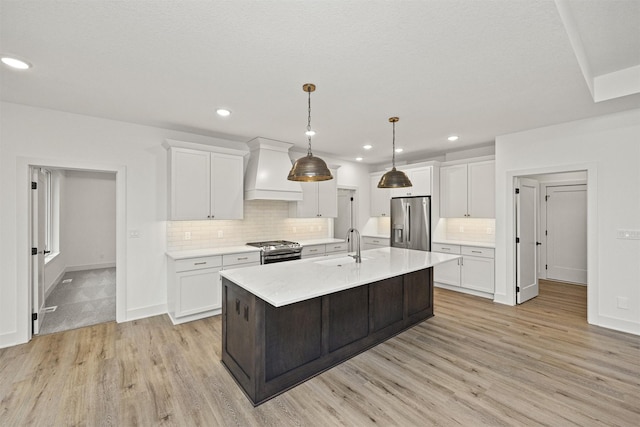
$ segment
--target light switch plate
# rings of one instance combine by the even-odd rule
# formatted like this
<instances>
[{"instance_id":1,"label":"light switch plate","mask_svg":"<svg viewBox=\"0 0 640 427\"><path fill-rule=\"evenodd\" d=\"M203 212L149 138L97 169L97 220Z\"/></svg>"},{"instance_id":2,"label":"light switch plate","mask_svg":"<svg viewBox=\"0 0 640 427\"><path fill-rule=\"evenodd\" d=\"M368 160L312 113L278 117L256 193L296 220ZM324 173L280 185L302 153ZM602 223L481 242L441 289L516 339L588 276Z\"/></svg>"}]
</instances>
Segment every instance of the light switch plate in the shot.
<instances>
[{"instance_id":1,"label":"light switch plate","mask_svg":"<svg viewBox=\"0 0 640 427\"><path fill-rule=\"evenodd\" d=\"M620 229L619 228L616 232L616 239L633 240L640 240L640 230Z\"/></svg>"}]
</instances>

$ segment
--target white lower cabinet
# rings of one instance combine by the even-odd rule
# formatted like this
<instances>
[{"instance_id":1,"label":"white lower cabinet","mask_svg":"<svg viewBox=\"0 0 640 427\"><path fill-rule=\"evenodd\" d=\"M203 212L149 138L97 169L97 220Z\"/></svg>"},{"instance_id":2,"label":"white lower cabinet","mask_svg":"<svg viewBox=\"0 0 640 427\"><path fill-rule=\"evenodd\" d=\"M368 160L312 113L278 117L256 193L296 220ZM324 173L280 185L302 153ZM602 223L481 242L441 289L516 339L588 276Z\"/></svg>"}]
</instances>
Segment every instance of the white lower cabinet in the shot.
<instances>
[{"instance_id":1,"label":"white lower cabinet","mask_svg":"<svg viewBox=\"0 0 640 427\"><path fill-rule=\"evenodd\" d=\"M222 289L220 271L224 269L237 268L260 265L260 256L259 252L227 254L175 260L169 257L168 264L168 276L167 297L168 313L174 325L215 315L220 314L222 306Z\"/></svg>"},{"instance_id":2,"label":"white lower cabinet","mask_svg":"<svg viewBox=\"0 0 640 427\"><path fill-rule=\"evenodd\" d=\"M337 243L318 244L308 245L304 245L302 249L301 256L302 259L315 257L329 255L333 255L341 253L346 253L348 245L347 242L335 242Z\"/></svg>"},{"instance_id":3,"label":"white lower cabinet","mask_svg":"<svg viewBox=\"0 0 640 427\"><path fill-rule=\"evenodd\" d=\"M431 251L452 254L461 254L462 258L454 262L445 263L434 267L434 281L436 286L468 293L489 298L493 297L495 284L494 273L494 249L489 248L434 243Z\"/></svg>"},{"instance_id":4,"label":"white lower cabinet","mask_svg":"<svg viewBox=\"0 0 640 427\"><path fill-rule=\"evenodd\" d=\"M384 238L365 236L362 238L362 242L363 246L361 250L374 249L382 247L390 247L390 238Z\"/></svg>"}]
</instances>

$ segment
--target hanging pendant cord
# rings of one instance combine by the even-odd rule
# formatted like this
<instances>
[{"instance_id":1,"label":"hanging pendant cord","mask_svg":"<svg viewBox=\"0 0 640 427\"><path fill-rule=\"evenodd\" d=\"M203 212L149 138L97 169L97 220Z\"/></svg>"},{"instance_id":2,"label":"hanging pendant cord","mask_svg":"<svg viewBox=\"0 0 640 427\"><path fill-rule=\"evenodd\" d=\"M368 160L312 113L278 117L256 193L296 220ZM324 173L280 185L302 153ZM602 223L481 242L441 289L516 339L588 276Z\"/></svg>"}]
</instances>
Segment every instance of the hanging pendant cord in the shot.
<instances>
[{"instance_id":1,"label":"hanging pendant cord","mask_svg":"<svg viewBox=\"0 0 640 427\"><path fill-rule=\"evenodd\" d=\"M396 121L392 122L393 129L392 150L392 168L395 169L395 128L395 122Z\"/></svg>"},{"instance_id":2,"label":"hanging pendant cord","mask_svg":"<svg viewBox=\"0 0 640 427\"><path fill-rule=\"evenodd\" d=\"M311 130L311 125L310 127L311 119L311 99L310 101L311 95L311 91L309 88L308 93L308 120L307 131L310 132ZM310 157L312 156L311 147L311 136L309 133L308 138L308 151L307 155Z\"/></svg>"}]
</instances>

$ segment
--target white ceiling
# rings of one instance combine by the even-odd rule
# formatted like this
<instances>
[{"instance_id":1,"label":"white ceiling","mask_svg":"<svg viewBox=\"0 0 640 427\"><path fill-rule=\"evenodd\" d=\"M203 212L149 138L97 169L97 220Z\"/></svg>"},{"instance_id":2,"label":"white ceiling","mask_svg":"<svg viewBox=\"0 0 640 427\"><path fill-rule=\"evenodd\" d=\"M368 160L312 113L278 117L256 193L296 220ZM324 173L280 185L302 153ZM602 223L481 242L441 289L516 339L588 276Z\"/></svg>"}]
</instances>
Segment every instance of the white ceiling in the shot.
<instances>
[{"instance_id":1,"label":"white ceiling","mask_svg":"<svg viewBox=\"0 0 640 427\"><path fill-rule=\"evenodd\" d=\"M26 73L1 67L1 100L245 141L257 136L291 142L306 148L307 97L301 85L311 81L318 86L312 97L312 126L318 133L313 140L314 151L351 159L361 154L367 163L389 162L391 154L391 126L386 119L398 115L396 144L406 149L397 159L408 162L445 152L492 143L498 135L640 107L640 93L595 103L554 0L334 1L35 1L1 0L0 53L18 55L34 64ZM580 37L586 61L599 74L640 65L640 0L557 0L568 5L575 21L572 31ZM223 120L214 113L219 106L233 110L232 116ZM458 143L447 142L449 134L461 135ZM360 148L367 143L375 145L369 153Z\"/></svg>"}]
</instances>

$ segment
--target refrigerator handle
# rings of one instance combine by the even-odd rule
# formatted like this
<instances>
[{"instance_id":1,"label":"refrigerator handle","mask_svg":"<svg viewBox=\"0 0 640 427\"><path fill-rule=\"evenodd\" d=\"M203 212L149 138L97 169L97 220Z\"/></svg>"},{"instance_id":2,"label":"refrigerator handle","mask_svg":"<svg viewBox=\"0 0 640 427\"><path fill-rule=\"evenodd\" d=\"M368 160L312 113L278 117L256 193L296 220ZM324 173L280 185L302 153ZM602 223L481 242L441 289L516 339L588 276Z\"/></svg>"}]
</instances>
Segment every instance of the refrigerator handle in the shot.
<instances>
[{"instance_id":1,"label":"refrigerator handle","mask_svg":"<svg viewBox=\"0 0 640 427\"><path fill-rule=\"evenodd\" d=\"M407 223L406 227L407 243L410 244L411 240L411 207L408 203L407 205Z\"/></svg>"}]
</instances>

